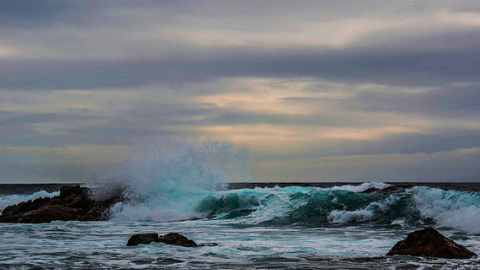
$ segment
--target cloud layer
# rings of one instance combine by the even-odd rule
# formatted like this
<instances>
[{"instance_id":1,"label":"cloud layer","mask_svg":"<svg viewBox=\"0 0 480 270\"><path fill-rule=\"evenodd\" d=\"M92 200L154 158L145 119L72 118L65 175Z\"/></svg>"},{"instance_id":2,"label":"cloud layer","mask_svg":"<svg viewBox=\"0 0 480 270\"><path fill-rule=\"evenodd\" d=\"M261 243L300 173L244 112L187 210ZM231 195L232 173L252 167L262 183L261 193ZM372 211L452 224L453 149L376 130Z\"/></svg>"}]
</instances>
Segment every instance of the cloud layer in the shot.
<instances>
[{"instance_id":1,"label":"cloud layer","mask_svg":"<svg viewBox=\"0 0 480 270\"><path fill-rule=\"evenodd\" d=\"M0 3L0 166L0 182L31 182L88 181L95 175L107 174L119 166L131 145L153 137L165 137L184 140L214 139L244 145L260 157L254 167L252 181L477 181L480 175L476 163L480 146L480 75L480 5L474 1L361 1L308 1L242 2L208 1L79 1L61 2L53 0L29 1L23 0Z\"/></svg>"}]
</instances>

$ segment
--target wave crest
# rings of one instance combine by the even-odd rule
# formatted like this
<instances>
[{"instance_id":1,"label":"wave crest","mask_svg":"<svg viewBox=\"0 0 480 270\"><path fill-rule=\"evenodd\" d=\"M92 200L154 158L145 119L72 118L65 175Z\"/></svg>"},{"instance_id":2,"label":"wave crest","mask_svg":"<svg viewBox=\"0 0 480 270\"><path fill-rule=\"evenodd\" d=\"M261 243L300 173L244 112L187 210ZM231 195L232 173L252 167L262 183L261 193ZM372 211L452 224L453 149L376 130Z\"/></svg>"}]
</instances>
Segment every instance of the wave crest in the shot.
<instances>
[{"instance_id":1,"label":"wave crest","mask_svg":"<svg viewBox=\"0 0 480 270\"><path fill-rule=\"evenodd\" d=\"M200 143L189 143L181 141L161 140L153 140L135 147L126 161L121 173L104 178L94 184L94 198L121 194L125 201L114 206L111 211L113 219L130 220L155 220L160 221L185 219L198 217L192 206L206 193L225 189L227 181L248 181L250 165L252 161L251 155L246 148L235 147L233 144L208 141Z\"/></svg>"},{"instance_id":2,"label":"wave crest","mask_svg":"<svg viewBox=\"0 0 480 270\"><path fill-rule=\"evenodd\" d=\"M451 190L449 191L433 188L421 187L415 187L409 191L412 192L414 201L421 214L422 218L427 219L433 219L438 226L448 228L452 228L474 234L480 234L480 192L464 192Z\"/></svg>"},{"instance_id":3,"label":"wave crest","mask_svg":"<svg viewBox=\"0 0 480 270\"><path fill-rule=\"evenodd\" d=\"M58 196L60 192L48 192L43 190L27 195L0 195L0 213L8 206L12 205L17 204L24 201L33 200L43 197L51 197Z\"/></svg>"}]
</instances>

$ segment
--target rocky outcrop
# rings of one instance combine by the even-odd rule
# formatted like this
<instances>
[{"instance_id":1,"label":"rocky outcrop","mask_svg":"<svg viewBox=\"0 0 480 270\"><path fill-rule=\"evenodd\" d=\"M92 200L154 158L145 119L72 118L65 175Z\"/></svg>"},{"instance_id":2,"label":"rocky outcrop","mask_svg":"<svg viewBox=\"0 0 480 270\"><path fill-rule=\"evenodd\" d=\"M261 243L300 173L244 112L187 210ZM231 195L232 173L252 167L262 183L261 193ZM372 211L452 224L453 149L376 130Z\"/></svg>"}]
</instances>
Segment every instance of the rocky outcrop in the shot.
<instances>
[{"instance_id":1,"label":"rocky outcrop","mask_svg":"<svg viewBox=\"0 0 480 270\"><path fill-rule=\"evenodd\" d=\"M196 247L198 246L194 241L189 239L182 235L177 233L170 233L159 237L157 233L148 233L146 234L136 234L131 236L127 242L127 246L135 246L141 244L149 244L153 242L157 242L164 243L170 245L174 245L186 247Z\"/></svg>"},{"instance_id":2,"label":"rocky outcrop","mask_svg":"<svg viewBox=\"0 0 480 270\"><path fill-rule=\"evenodd\" d=\"M153 242L157 242L158 238L158 234L156 233L147 233L145 234L136 234L131 236L127 242L127 246L136 246L140 244L149 244Z\"/></svg>"},{"instance_id":3,"label":"rocky outcrop","mask_svg":"<svg viewBox=\"0 0 480 270\"><path fill-rule=\"evenodd\" d=\"M462 246L447 238L433 228L428 228L422 230L416 231L409 234L405 240L400 241L394 245L387 255L406 255L428 257L435 257L451 259L467 259L476 256L476 254Z\"/></svg>"},{"instance_id":4,"label":"rocky outcrop","mask_svg":"<svg viewBox=\"0 0 480 270\"><path fill-rule=\"evenodd\" d=\"M177 233L169 233L158 238L158 242L159 242L171 245L176 245L186 247L197 247L197 245L194 241L189 239L182 235Z\"/></svg>"},{"instance_id":5,"label":"rocky outcrop","mask_svg":"<svg viewBox=\"0 0 480 270\"><path fill-rule=\"evenodd\" d=\"M44 223L58 220L67 221L71 220L88 221L96 221L108 219L108 210L113 204L119 201L119 197L111 198L106 200L98 201L91 199L90 194L90 189L84 187L76 186L63 186L60 190L59 196L48 198L40 198L33 201L29 201L6 207L3 211L0 217L0 222L21 223Z\"/></svg>"}]
</instances>

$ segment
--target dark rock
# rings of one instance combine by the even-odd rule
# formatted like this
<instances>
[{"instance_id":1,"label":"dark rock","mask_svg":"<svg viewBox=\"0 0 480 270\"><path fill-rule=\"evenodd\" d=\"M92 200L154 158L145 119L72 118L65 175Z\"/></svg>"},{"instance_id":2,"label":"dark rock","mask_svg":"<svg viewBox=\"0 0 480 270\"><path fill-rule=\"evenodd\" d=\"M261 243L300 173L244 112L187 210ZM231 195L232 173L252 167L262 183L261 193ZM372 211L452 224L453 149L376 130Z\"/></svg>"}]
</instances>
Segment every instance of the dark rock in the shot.
<instances>
[{"instance_id":1,"label":"dark rock","mask_svg":"<svg viewBox=\"0 0 480 270\"><path fill-rule=\"evenodd\" d=\"M428 257L435 257L451 259L467 259L476 256L476 254L462 246L447 238L433 228L428 228L422 230L416 231L409 234L405 240L401 241L394 245L387 255L406 255Z\"/></svg>"},{"instance_id":2,"label":"dark rock","mask_svg":"<svg viewBox=\"0 0 480 270\"><path fill-rule=\"evenodd\" d=\"M210 242L212 243L202 243L198 244L199 247L208 246L212 246L210 247L215 246L219 246L219 244L214 242Z\"/></svg>"},{"instance_id":3,"label":"dark rock","mask_svg":"<svg viewBox=\"0 0 480 270\"><path fill-rule=\"evenodd\" d=\"M406 191L406 189L414 187L414 185L404 184L396 184L398 185L394 185L381 189L373 187L370 188L361 192L362 193L376 194L387 195L391 194L402 193Z\"/></svg>"},{"instance_id":4,"label":"dark rock","mask_svg":"<svg viewBox=\"0 0 480 270\"><path fill-rule=\"evenodd\" d=\"M148 233L146 234L136 234L131 236L127 242L127 246L136 246L140 244L149 244L158 240L158 234L156 233Z\"/></svg>"},{"instance_id":5,"label":"dark rock","mask_svg":"<svg viewBox=\"0 0 480 270\"><path fill-rule=\"evenodd\" d=\"M116 197L101 201L91 200L90 193L90 189L84 187L76 186L63 186L60 190L60 195L52 198L40 198L33 201L29 201L6 207L2 212L0 218L0 222L21 223L43 223L58 220L66 221L71 220L91 221L106 220L108 217L108 211L111 206L121 199Z\"/></svg>"},{"instance_id":6,"label":"dark rock","mask_svg":"<svg viewBox=\"0 0 480 270\"><path fill-rule=\"evenodd\" d=\"M145 234L136 234L131 236L127 242L127 246L135 246L141 244L149 244L153 242L159 242L170 245L174 245L186 247L196 247L198 246L194 241L189 239L182 235L177 233L170 233L159 237L157 233L149 233Z\"/></svg>"},{"instance_id":7,"label":"dark rock","mask_svg":"<svg viewBox=\"0 0 480 270\"><path fill-rule=\"evenodd\" d=\"M197 247L197 245L194 241L189 239L182 235L177 233L169 233L158 238L158 242L160 242L171 245L176 245L186 247Z\"/></svg>"}]
</instances>

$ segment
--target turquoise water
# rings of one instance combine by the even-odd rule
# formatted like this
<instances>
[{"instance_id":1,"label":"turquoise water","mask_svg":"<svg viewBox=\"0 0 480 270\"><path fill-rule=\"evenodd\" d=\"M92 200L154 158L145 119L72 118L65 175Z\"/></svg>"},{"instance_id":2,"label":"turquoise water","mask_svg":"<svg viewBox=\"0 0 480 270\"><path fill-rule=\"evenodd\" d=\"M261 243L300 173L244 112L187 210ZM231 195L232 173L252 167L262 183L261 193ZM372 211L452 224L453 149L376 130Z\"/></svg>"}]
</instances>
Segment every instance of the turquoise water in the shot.
<instances>
[{"instance_id":1,"label":"turquoise water","mask_svg":"<svg viewBox=\"0 0 480 270\"><path fill-rule=\"evenodd\" d=\"M149 269L157 268L186 269L236 269L240 268L305 269L316 267L323 269L438 269L470 262L466 260L425 259L401 256L391 257L383 256L389 249L409 231L386 229L367 226L353 226L310 228L291 226L286 227L270 226L241 226L208 221L162 222L57 222L39 225L27 224L3 224L0 231L2 236L0 264L3 269L31 269L35 266L56 269ZM135 233L152 232L167 233L177 230L198 243L217 243L217 246L207 246L196 248L187 248L157 244L125 247L128 236ZM457 236L463 244L478 252L479 236ZM448 231L441 231L452 237L455 233Z\"/></svg>"},{"instance_id":2,"label":"turquoise water","mask_svg":"<svg viewBox=\"0 0 480 270\"><path fill-rule=\"evenodd\" d=\"M168 211L155 204L159 202L158 198L149 197L149 199L116 206L112 211L113 219L106 222L54 222L47 224L0 224L0 268L5 269L309 269L313 268L326 269L478 269L477 259L465 260L430 259L404 256L386 257L388 250L411 231L433 225L442 233L475 252L480 254L479 216L479 192L444 191L436 188L416 187L399 194L384 195L357 193L372 186L383 187L384 183L367 183L360 186L342 186L330 188L300 187L240 189L198 193L187 201ZM192 248L171 246L160 243L126 248L126 242L131 234L149 232L166 233L179 232L200 244L218 244ZM2 201L25 199L54 194L41 192L28 195L1 195ZM188 220L171 221L174 217Z\"/></svg>"},{"instance_id":3,"label":"turquoise water","mask_svg":"<svg viewBox=\"0 0 480 270\"><path fill-rule=\"evenodd\" d=\"M202 144L166 141L154 141L135 148L125 162L122 170L96 180L88 185L93 191L93 199L104 199L113 195L121 196L125 200L109 209L111 218L108 222L54 222L47 224L0 224L0 269L313 269L479 269L480 263L477 258L466 260L449 260L400 256L384 256L396 242L404 239L409 232L427 227L433 226L446 236L480 254L480 196L478 185L462 185L462 191L437 189L445 184L413 187L400 193L383 195L361 193L369 188L388 189L389 184L378 182L324 187L292 184L284 187L260 188L247 184L228 190L226 182L243 182L249 180L249 168L254 159L247 150L228 144L208 141ZM131 234L153 232L164 234L177 231L205 247L189 248L156 244L127 247L126 243ZM7 186L0 186L0 211L9 205L31 199L59 195L51 186L39 188Z\"/></svg>"}]
</instances>

